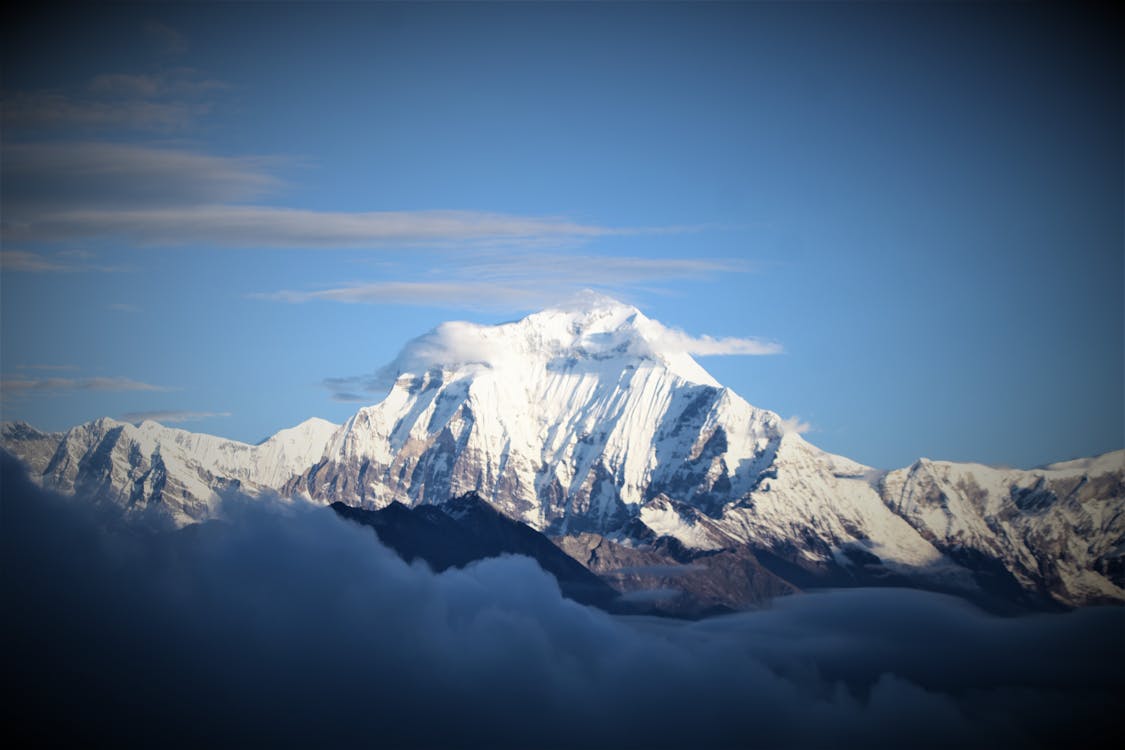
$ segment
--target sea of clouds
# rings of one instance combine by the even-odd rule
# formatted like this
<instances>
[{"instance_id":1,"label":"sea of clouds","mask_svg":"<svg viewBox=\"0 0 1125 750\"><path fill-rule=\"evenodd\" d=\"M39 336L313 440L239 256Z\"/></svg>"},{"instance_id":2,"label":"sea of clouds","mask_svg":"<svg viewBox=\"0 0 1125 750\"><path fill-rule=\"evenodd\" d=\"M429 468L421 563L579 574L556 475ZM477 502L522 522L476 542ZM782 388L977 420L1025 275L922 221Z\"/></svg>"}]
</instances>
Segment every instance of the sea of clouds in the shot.
<instances>
[{"instance_id":1,"label":"sea of clouds","mask_svg":"<svg viewBox=\"0 0 1125 750\"><path fill-rule=\"evenodd\" d=\"M994 617L951 597L908 590L849 590L786 597L764 610L694 622L616 617L563 599L553 579L528 558L505 556L436 575L422 564L408 565L378 542L372 531L343 520L327 509L235 498L226 504L226 520L170 533L134 529L94 502L56 497L31 485L18 465L5 458L0 522L7 730L41 739L155 746L217 744L413 747L879 747L1073 745L1112 727L1125 703L1125 608L1105 608L1011 618Z\"/></svg>"}]
</instances>

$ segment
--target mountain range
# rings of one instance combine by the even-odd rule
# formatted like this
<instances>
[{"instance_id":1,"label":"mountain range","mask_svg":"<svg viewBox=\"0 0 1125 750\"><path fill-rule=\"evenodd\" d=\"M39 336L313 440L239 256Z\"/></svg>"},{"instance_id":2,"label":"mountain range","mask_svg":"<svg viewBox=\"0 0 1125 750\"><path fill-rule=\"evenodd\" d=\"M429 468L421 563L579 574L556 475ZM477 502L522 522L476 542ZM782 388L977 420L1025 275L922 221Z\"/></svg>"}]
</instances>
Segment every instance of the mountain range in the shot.
<instances>
[{"instance_id":1,"label":"mountain range","mask_svg":"<svg viewBox=\"0 0 1125 750\"><path fill-rule=\"evenodd\" d=\"M102 418L59 433L42 432L24 423L3 423L0 446L23 462L34 481L53 491L101 498L138 520L180 527L216 517L226 492L304 497L358 520L360 511L445 506L468 493L503 517L539 533L629 601L671 614L697 614L752 606L775 596L814 586L901 585L948 591L1002 607L1051 608L1125 602L1125 451L1028 470L920 459L904 469L878 470L818 449L775 413L754 406L710 376L689 354L686 336L615 300L592 296L497 326L449 322L412 341L367 386L387 389L381 402L363 407L341 426L314 418L253 445L144 422L133 424ZM454 514L399 521L418 531L416 520L447 527ZM371 522L381 536L395 534L392 527Z\"/></svg>"}]
</instances>

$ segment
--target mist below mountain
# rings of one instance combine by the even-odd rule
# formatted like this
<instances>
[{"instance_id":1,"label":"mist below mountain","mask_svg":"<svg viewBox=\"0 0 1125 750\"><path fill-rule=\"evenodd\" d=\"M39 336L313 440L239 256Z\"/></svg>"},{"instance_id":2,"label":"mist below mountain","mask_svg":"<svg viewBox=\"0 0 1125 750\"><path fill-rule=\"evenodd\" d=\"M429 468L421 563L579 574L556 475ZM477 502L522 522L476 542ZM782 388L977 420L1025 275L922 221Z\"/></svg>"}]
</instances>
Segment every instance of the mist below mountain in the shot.
<instances>
[{"instance_id":1,"label":"mist below mountain","mask_svg":"<svg viewBox=\"0 0 1125 750\"><path fill-rule=\"evenodd\" d=\"M420 560L410 565L377 541L376 535L324 508L229 493L222 503L225 520L156 532L124 522L114 505L46 493L29 482L19 466L4 458L1 519L7 726L10 734L52 741L174 746L214 744L547 747L1059 746L1079 744L1111 729L1125 694L1123 673L1125 609L1095 607L1062 614L999 618L946 595L895 589L861 589L783 597L766 609L692 622L610 615L563 598L555 580L526 556L502 556L436 572Z\"/></svg>"}]
</instances>

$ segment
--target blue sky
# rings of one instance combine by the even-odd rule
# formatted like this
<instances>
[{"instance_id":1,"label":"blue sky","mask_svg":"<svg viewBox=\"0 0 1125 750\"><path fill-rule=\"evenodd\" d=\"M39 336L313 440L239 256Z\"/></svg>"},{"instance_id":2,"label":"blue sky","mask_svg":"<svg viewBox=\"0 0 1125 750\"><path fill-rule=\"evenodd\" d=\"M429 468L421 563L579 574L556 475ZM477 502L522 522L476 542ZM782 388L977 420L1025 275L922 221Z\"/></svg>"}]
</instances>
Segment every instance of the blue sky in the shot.
<instances>
[{"instance_id":1,"label":"blue sky","mask_svg":"<svg viewBox=\"0 0 1125 750\"><path fill-rule=\"evenodd\" d=\"M1017 5L273 4L45 8L3 27L3 185L2 332L3 416L58 430L95 417L155 415L170 424L253 442L313 415L343 421L360 404L335 400L324 379L370 373L392 359L405 341L448 319L510 320L589 286L633 302L651 317L695 335L761 338L781 345L780 355L701 357L705 368L752 403L809 423L809 441L877 467L900 467L919 456L1029 466L1123 447L1123 408L1122 61L1116 22L1089 12Z\"/></svg>"}]
</instances>

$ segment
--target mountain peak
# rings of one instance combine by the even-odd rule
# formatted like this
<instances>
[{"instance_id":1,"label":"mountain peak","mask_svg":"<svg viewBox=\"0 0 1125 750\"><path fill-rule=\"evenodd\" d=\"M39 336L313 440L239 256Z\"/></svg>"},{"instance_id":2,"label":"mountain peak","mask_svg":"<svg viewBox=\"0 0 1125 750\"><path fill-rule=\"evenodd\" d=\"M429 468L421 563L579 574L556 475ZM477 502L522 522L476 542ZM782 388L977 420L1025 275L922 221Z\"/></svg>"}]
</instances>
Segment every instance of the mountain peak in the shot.
<instances>
[{"instance_id":1,"label":"mountain peak","mask_svg":"<svg viewBox=\"0 0 1125 750\"><path fill-rule=\"evenodd\" d=\"M459 321L447 322L408 343L396 359L381 371L382 380L393 382L404 376L423 377L432 371L472 373L482 369L496 371L526 368L531 362L555 371L582 363L602 369L607 376L615 376L625 369L647 363L661 366L686 381L715 387L719 385L688 353L691 337L648 318L635 307L594 292L585 292L565 303L531 314L520 320L491 326Z\"/></svg>"},{"instance_id":2,"label":"mountain peak","mask_svg":"<svg viewBox=\"0 0 1125 750\"><path fill-rule=\"evenodd\" d=\"M604 294L587 289L571 297L567 300L544 310L540 314L546 313L565 314L571 315L576 318L593 319L602 319L610 317L625 318L634 315L641 315L639 309L634 306Z\"/></svg>"}]
</instances>

